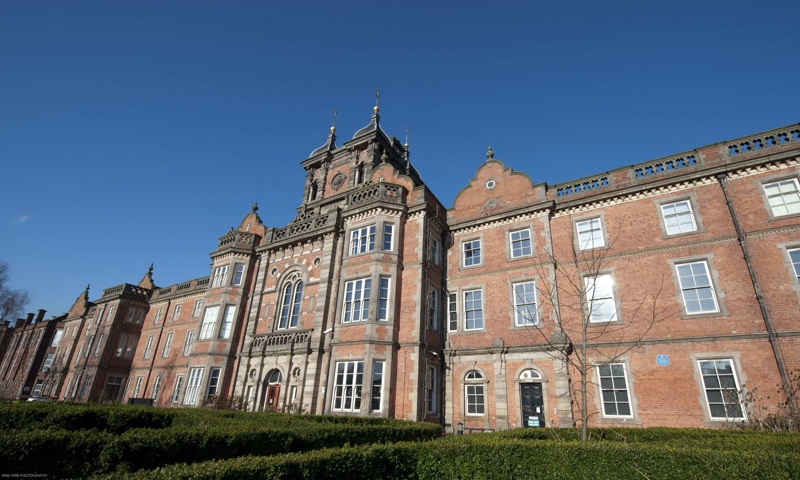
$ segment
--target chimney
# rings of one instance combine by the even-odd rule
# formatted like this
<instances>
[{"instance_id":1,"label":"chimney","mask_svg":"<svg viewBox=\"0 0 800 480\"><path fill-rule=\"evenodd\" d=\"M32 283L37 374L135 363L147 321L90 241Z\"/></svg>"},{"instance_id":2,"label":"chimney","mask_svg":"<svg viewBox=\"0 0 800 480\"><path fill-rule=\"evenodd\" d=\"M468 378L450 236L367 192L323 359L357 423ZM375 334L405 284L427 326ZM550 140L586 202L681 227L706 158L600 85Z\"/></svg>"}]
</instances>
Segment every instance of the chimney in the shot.
<instances>
[{"instance_id":1,"label":"chimney","mask_svg":"<svg viewBox=\"0 0 800 480\"><path fill-rule=\"evenodd\" d=\"M35 314L33 313L28 313L27 316L25 323L25 324L29 324L34 322L33 321Z\"/></svg>"},{"instance_id":2,"label":"chimney","mask_svg":"<svg viewBox=\"0 0 800 480\"><path fill-rule=\"evenodd\" d=\"M46 310L40 309L39 311L38 309L38 314L36 318L36 322L41 322L43 319L46 313Z\"/></svg>"}]
</instances>

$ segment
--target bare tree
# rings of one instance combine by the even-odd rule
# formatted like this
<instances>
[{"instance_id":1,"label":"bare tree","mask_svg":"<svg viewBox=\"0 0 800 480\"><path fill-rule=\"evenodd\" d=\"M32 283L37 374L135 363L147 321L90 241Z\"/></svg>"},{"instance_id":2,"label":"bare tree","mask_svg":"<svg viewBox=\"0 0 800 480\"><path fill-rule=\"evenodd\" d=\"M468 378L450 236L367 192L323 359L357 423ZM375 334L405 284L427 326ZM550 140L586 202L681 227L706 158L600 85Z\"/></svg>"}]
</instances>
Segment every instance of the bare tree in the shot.
<instances>
[{"instance_id":1,"label":"bare tree","mask_svg":"<svg viewBox=\"0 0 800 480\"><path fill-rule=\"evenodd\" d=\"M577 392L570 381L570 392L573 402L578 395L582 441L588 441L588 389L596 385L591 372L598 366L593 363L592 357L603 359L603 366L615 364L629 352L639 347L657 323L673 313L659 303L664 281L663 276L652 279L652 287L637 297L618 295L614 292L611 270L616 276L630 264L627 260L609 256L613 242L602 242L601 247L586 243L593 239L579 238L577 243L572 233L570 240L555 247L543 242L546 258L535 266L539 280L535 283L538 297L547 301L552 309L553 325L539 324L538 313L529 309L531 298L521 298L521 292L516 292L516 316L530 316L525 322L538 345L543 345L548 355L563 362L580 377Z\"/></svg>"},{"instance_id":2,"label":"bare tree","mask_svg":"<svg viewBox=\"0 0 800 480\"><path fill-rule=\"evenodd\" d=\"M25 290L13 290L8 286L9 274L9 265L4 261L0 260L0 322L14 320L20 316L23 312L25 307L29 302L29 293Z\"/></svg>"}]
</instances>

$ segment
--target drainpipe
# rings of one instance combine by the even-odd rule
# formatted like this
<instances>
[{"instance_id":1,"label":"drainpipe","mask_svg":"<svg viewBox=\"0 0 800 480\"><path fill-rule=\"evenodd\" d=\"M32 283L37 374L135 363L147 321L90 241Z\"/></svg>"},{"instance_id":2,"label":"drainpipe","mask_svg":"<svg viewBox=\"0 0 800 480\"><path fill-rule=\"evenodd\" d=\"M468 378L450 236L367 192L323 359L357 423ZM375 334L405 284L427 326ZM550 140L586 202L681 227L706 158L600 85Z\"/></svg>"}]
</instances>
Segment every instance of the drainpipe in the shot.
<instances>
[{"instance_id":1,"label":"drainpipe","mask_svg":"<svg viewBox=\"0 0 800 480\"><path fill-rule=\"evenodd\" d=\"M763 297L754 271L746 244L744 233L740 225L731 199L726 187L728 176L724 173L716 175L721 186L737 235L737 236L754 290L772 349L784 388L789 384L785 368L780 351L777 337L773 329ZM786 391L788 403L793 404L793 399Z\"/></svg>"}]
</instances>

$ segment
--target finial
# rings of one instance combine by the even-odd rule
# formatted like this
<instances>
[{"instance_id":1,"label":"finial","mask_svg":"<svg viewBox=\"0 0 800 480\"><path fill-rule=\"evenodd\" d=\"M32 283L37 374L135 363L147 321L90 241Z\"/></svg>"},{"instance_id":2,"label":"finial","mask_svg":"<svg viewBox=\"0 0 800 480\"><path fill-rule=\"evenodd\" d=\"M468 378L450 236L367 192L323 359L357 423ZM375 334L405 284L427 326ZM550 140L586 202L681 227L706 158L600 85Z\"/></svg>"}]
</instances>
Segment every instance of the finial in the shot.
<instances>
[{"instance_id":1,"label":"finial","mask_svg":"<svg viewBox=\"0 0 800 480\"><path fill-rule=\"evenodd\" d=\"M332 135L336 130L336 123L337 111L338 110L334 109L333 114L333 123L330 129Z\"/></svg>"},{"instance_id":2,"label":"finial","mask_svg":"<svg viewBox=\"0 0 800 480\"><path fill-rule=\"evenodd\" d=\"M258 206L257 202L256 202L250 207L252 208L252 212L255 213L257 212L259 207Z\"/></svg>"},{"instance_id":3,"label":"finial","mask_svg":"<svg viewBox=\"0 0 800 480\"><path fill-rule=\"evenodd\" d=\"M88 295L88 293L90 289L90 284L87 284L85 291Z\"/></svg>"},{"instance_id":4,"label":"finial","mask_svg":"<svg viewBox=\"0 0 800 480\"><path fill-rule=\"evenodd\" d=\"M408 127L406 127L405 130L405 135L406 133L404 148L407 150L409 146L408 141Z\"/></svg>"},{"instance_id":5,"label":"finial","mask_svg":"<svg viewBox=\"0 0 800 480\"><path fill-rule=\"evenodd\" d=\"M154 266L154 265L155 264L151 263L148 269L148 273L151 274L153 270Z\"/></svg>"},{"instance_id":6,"label":"finial","mask_svg":"<svg viewBox=\"0 0 800 480\"><path fill-rule=\"evenodd\" d=\"M494 156L494 153L490 145L489 144L488 150L486 154L487 161L490 160L492 160Z\"/></svg>"},{"instance_id":7,"label":"finial","mask_svg":"<svg viewBox=\"0 0 800 480\"><path fill-rule=\"evenodd\" d=\"M382 153L380 158L382 163L386 163L388 161L389 157L385 150Z\"/></svg>"},{"instance_id":8,"label":"finial","mask_svg":"<svg viewBox=\"0 0 800 480\"><path fill-rule=\"evenodd\" d=\"M376 89L375 93L376 99L376 103L374 108L374 112L377 114L379 111L379 96L380 90L378 89Z\"/></svg>"}]
</instances>

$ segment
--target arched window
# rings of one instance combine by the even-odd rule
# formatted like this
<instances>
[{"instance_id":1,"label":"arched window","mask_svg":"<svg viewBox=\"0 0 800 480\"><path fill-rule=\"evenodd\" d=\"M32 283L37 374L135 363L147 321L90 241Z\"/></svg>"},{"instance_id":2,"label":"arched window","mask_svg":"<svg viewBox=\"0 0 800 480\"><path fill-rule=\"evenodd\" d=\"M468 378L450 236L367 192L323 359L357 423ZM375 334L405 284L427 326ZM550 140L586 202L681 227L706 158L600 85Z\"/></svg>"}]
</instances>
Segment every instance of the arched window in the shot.
<instances>
[{"instance_id":1,"label":"arched window","mask_svg":"<svg viewBox=\"0 0 800 480\"><path fill-rule=\"evenodd\" d=\"M303 280L287 283L283 292L278 329L293 328L297 328L299 323L303 293Z\"/></svg>"},{"instance_id":2,"label":"arched window","mask_svg":"<svg viewBox=\"0 0 800 480\"><path fill-rule=\"evenodd\" d=\"M471 416L480 416L485 414L485 396L484 377L478 370L470 370L465 376L465 393L466 415Z\"/></svg>"},{"instance_id":3,"label":"arched window","mask_svg":"<svg viewBox=\"0 0 800 480\"><path fill-rule=\"evenodd\" d=\"M269 375L267 379L267 384L279 384L282 380L282 376L280 371L278 370L273 370Z\"/></svg>"},{"instance_id":4,"label":"arched window","mask_svg":"<svg viewBox=\"0 0 800 480\"><path fill-rule=\"evenodd\" d=\"M540 374L535 370L531 369L527 369L522 372L519 376L520 381L540 381L542 378Z\"/></svg>"}]
</instances>

